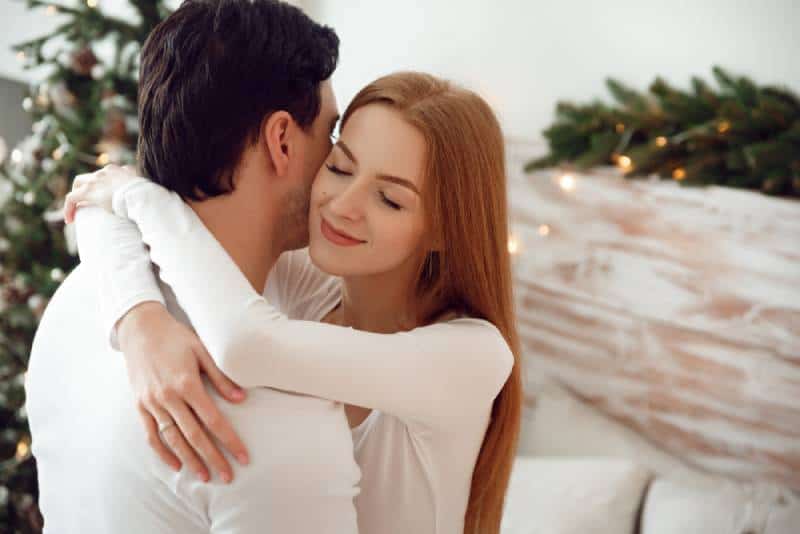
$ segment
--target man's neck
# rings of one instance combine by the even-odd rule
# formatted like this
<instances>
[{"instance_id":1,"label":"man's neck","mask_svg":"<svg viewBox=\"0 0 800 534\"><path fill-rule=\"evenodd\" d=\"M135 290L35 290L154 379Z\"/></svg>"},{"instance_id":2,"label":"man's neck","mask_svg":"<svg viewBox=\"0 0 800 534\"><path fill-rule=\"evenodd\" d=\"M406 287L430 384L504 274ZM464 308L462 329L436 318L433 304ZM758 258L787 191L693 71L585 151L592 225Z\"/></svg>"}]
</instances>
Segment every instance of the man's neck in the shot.
<instances>
[{"instance_id":1,"label":"man's neck","mask_svg":"<svg viewBox=\"0 0 800 534\"><path fill-rule=\"evenodd\" d=\"M258 293L263 293L268 275L282 251L280 244L275 240L273 232L274 226L270 210L249 205L234 193L200 202L190 202L191 206L206 226L226 251Z\"/></svg>"}]
</instances>

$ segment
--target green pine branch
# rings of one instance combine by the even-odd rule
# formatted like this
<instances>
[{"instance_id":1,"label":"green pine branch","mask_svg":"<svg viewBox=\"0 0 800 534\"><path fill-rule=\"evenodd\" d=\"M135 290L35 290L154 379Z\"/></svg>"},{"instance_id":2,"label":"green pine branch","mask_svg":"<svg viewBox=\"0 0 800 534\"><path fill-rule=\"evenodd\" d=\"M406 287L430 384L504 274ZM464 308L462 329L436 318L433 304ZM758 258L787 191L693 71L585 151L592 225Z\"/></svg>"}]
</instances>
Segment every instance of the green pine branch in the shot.
<instances>
[{"instance_id":1,"label":"green pine branch","mask_svg":"<svg viewBox=\"0 0 800 534\"><path fill-rule=\"evenodd\" d=\"M567 163L582 170L601 165L619 165L626 177L655 176L676 180L685 185L719 185L758 190L768 194L800 197L800 98L787 88L768 86L760 87L747 77L736 77L716 65L711 71L719 88L715 89L698 77L692 77L689 90L682 90L657 77L644 94L612 79L605 81L615 103L611 105L596 101L585 104L559 102L556 107L556 121L543 132L550 149L546 156L527 162L525 172Z\"/></svg>"}]
</instances>

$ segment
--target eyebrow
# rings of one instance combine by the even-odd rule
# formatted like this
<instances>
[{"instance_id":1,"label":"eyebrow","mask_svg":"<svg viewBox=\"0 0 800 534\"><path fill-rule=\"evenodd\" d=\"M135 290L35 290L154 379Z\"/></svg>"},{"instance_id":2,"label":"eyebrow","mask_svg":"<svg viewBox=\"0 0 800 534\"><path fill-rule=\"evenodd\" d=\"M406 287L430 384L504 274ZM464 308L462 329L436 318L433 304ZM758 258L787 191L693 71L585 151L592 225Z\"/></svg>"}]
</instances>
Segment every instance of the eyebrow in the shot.
<instances>
[{"instance_id":1,"label":"eyebrow","mask_svg":"<svg viewBox=\"0 0 800 534\"><path fill-rule=\"evenodd\" d=\"M406 179L390 175L380 174L376 176L378 179L394 183L398 185L403 186L413 191L418 195L421 195L414 183ZM342 140L337 140L335 146L342 150L347 157L355 164L358 165L358 162L353 153Z\"/></svg>"}]
</instances>

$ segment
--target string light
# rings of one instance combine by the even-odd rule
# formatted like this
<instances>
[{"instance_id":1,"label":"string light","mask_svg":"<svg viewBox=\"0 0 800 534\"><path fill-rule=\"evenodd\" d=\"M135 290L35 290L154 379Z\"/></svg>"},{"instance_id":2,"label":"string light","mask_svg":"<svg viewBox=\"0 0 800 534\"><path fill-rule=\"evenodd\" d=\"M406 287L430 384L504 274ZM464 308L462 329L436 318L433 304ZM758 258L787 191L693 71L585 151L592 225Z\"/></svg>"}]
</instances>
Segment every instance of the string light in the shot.
<instances>
[{"instance_id":1,"label":"string light","mask_svg":"<svg viewBox=\"0 0 800 534\"><path fill-rule=\"evenodd\" d=\"M86 3L88 7L92 8L96 8L98 3L97 0L86 0Z\"/></svg>"},{"instance_id":2,"label":"string light","mask_svg":"<svg viewBox=\"0 0 800 534\"><path fill-rule=\"evenodd\" d=\"M617 161L618 166L624 170L626 170L632 167L632 161L630 157L624 155L620 155Z\"/></svg>"},{"instance_id":3,"label":"string light","mask_svg":"<svg viewBox=\"0 0 800 534\"><path fill-rule=\"evenodd\" d=\"M563 174L559 179L559 186L565 191L569 192L574 190L576 186L576 180L572 174Z\"/></svg>"},{"instance_id":4,"label":"string light","mask_svg":"<svg viewBox=\"0 0 800 534\"><path fill-rule=\"evenodd\" d=\"M26 442L21 440L18 443L16 450L16 457L18 461L24 460L27 456L29 452L29 446Z\"/></svg>"},{"instance_id":5,"label":"string light","mask_svg":"<svg viewBox=\"0 0 800 534\"><path fill-rule=\"evenodd\" d=\"M717 128L719 133L723 133L727 132L730 128L731 126L730 122L726 121L723 121L719 123Z\"/></svg>"},{"instance_id":6,"label":"string light","mask_svg":"<svg viewBox=\"0 0 800 534\"><path fill-rule=\"evenodd\" d=\"M52 155L53 159L57 160L57 161L62 159L64 155L64 149L60 146L59 145L52 153Z\"/></svg>"},{"instance_id":7,"label":"string light","mask_svg":"<svg viewBox=\"0 0 800 534\"><path fill-rule=\"evenodd\" d=\"M42 107L46 107L49 105L50 101L49 96L45 93L40 93L36 98L36 102L38 106Z\"/></svg>"},{"instance_id":8,"label":"string light","mask_svg":"<svg viewBox=\"0 0 800 534\"><path fill-rule=\"evenodd\" d=\"M24 157L22 151L19 149L13 149L11 155L11 161L16 164L18 164L22 163Z\"/></svg>"},{"instance_id":9,"label":"string light","mask_svg":"<svg viewBox=\"0 0 800 534\"><path fill-rule=\"evenodd\" d=\"M623 133L625 130L625 125L622 123L617 123L615 127L617 133Z\"/></svg>"},{"instance_id":10,"label":"string light","mask_svg":"<svg viewBox=\"0 0 800 534\"><path fill-rule=\"evenodd\" d=\"M110 162L110 158L109 154L104 152L99 155L96 160L97 165L101 166L105 166L106 165Z\"/></svg>"},{"instance_id":11,"label":"string light","mask_svg":"<svg viewBox=\"0 0 800 534\"><path fill-rule=\"evenodd\" d=\"M519 251L519 243L518 239L514 236L513 235L509 237L508 242L508 250L511 255L516 255Z\"/></svg>"},{"instance_id":12,"label":"string light","mask_svg":"<svg viewBox=\"0 0 800 534\"><path fill-rule=\"evenodd\" d=\"M550 228L547 224L543 224L538 227L538 232L540 236L546 236L550 234Z\"/></svg>"},{"instance_id":13,"label":"string light","mask_svg":"<svg viewBox=\"0 0 800 534\"><path fill-rule=\"evenodd\" d=\"M660 136L656 138L656 144L658 147L662 147L667 146L668 142L667 138L663 136Z\"/></svg>"},{"instance_id":14,"label":"string light","mask_svg":"<svg viewBox=\"0 0 800 534\"><path fill-rule=\"evenodd\" d=\"M674 179L679 181L685 179L686 177L686 173L684 169L682 168L677 168L673 171L672 175Z\"/></svg>"}]
</instances>

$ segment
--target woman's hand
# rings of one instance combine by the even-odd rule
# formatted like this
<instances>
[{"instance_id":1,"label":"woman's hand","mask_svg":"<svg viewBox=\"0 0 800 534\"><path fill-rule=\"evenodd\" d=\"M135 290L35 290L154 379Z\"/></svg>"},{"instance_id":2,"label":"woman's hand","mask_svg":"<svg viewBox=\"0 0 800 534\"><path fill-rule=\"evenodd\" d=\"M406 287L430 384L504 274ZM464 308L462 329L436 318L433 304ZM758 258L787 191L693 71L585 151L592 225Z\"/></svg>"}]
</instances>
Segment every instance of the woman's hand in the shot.
<instances>
[{"instance_id":1,"label":"woman's hand","mask_svg":"<svg viewBox=\"0 0 800 534\"><path fill-rule=\"evenodd\" d=\"M129 378L136 397L137 407L147 430L149 444L164 462L179 471L182 461L205 482L211 479L205 466L211 466L218 471L223 481L228 482L233 478L232 469L220 450L216 447L207 432L213 435L244 465L249 461L245 447L227 420L220 412L205 388L200 374L204 371L215 388L223 397L232 402L241 402L245 397L244 391L220 371L200 340L190 328L173 318L161 303L145 302L131 309L118 323L117 329L119 344L125 356Z\"/></svg>"},{"instance_id":2,"label":"woman's hand","mask_svg":"<svg viewBox=\"0 0 800 534\"><path fill-rule=\"evenodd\" d=\"M65 221L68 225L74 221L75 213L78 208L89 205L101 207L107 211L113 213L112 202L114 192L127 183L138 178L132 167L121 167L114 165L108 165L103 168L92 173L77 175L73 181L72 190L66 197L63 211Z\"/></svg>"}]
</instances>

